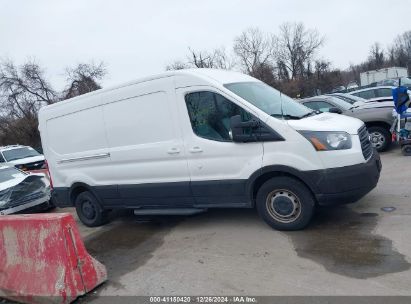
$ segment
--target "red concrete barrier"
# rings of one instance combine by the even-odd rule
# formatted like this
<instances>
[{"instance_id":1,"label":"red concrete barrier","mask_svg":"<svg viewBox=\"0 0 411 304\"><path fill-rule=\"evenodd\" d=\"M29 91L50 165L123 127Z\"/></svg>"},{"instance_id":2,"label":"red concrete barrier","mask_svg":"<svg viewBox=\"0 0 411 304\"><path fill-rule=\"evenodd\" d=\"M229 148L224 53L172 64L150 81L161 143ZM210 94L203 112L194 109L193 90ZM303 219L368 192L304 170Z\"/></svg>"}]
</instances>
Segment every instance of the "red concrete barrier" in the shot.
<instances>
[{"instance_id":1,"label":"red concrete barrier","mask_svg":"<svg viewBox=\"0 0 411 304\"><path fill-rule=\"evenodd\" d=\"M12 215L0 217L0 297L6 298L26 303L70 303L78 297L90 291L107 279L106 267L100 263L87 253L72 215L67 213L55 214Z\"/></svg>"}]
</instances>

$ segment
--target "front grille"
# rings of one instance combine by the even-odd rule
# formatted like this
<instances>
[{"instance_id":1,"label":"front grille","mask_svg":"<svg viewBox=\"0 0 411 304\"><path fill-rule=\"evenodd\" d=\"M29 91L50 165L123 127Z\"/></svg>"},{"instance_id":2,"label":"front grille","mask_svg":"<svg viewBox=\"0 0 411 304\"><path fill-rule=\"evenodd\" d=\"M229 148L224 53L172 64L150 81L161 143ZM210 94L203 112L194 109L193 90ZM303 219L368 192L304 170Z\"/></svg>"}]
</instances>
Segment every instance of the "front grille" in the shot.
<instances>
[{"instance_id":1,"label":"front grille","mask_svg":"<svg viewBox=\"0 0 411 304\"><path fill-rule=\"evenodd\" d=\"M369 134L364 124L358 131L358 133L361 145L363 155L366 160L368 160L371 156L373 152L373 147L371 143L369 138Z\"/></svg>"},{"instance_id":2,"label":"front grille","mask_svg":"<svg viewBox=\"0 0 411 304\"><path fill-rule=\"evenodd\" d=\"M10 190L11 194L6 205L2 206L7 208L16 207L31 202L41 198L46 198L48 194L48 190L43 178L39 176L35 175L30 175L24 180L15 186Z\"/></svg>"}]
</instances>

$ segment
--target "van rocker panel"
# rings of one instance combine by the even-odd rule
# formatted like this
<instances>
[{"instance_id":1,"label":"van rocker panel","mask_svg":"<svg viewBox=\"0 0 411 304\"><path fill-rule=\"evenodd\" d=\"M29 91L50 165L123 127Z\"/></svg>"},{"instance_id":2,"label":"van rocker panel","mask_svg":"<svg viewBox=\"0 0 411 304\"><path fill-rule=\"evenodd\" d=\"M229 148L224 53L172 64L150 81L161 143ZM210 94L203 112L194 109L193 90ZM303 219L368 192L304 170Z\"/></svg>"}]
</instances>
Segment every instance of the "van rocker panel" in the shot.
<instances>
[{"instance_id":1,"label":"van rocker panel","mask_svg":"<svg viewBox=\"0 0 411 304\"><path fill-rule=\"evenodd\" d=\"M365 163L344 167L305 171L299 171L294 168L282 166L270 166L262 168L253 174L249 179L200 181L189 182L157 183L133 185L89 186L87 187L100 201L105 208L173 207L178 208L191 206L192 207L254 207L254 185L258 178L266 174L294 176L306 184L315 197L319 205L347 204L357 201L373 189L378 183L382 166L378 153L374 151L372 157ZM56 187L53 191L53 198L56 205L60 207L66 207L75 205L70 199L73 189L66 187Z\"/></svg>"}]
</instances>

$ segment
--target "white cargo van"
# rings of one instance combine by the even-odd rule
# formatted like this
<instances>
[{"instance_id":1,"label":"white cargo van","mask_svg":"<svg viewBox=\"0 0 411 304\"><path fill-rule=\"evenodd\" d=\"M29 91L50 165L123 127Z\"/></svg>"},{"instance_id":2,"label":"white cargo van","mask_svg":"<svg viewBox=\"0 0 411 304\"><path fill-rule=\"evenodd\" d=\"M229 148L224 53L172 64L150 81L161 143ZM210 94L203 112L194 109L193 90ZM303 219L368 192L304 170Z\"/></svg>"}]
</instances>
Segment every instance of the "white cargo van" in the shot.
<instances>
[{"instance_id":1,"label":"white cargo van","mask_svg":"<svg viewBox=\"0 0 411 304\"><path fill-rule=\"evenodd\" d=\"M138 214L189 214L220 207L251 208L256 206L262 218L274 228L286 230L300 229L306 226L312 217L315 206L355 202L374 188L379 180L381 164L378 154L372 148L366 128L360 120L341 115L328 113L318 114L252 77L239 73L209 69L194 69L169 72L128 83L111 89L104 89L42 108L39 114L39 124L44 152L48 162L54 189L53 196L58 207L75 206L79 217L85 225L94 226L104 223L108 211L115 208L131 208Z\"/></svg>"}]
</instances>

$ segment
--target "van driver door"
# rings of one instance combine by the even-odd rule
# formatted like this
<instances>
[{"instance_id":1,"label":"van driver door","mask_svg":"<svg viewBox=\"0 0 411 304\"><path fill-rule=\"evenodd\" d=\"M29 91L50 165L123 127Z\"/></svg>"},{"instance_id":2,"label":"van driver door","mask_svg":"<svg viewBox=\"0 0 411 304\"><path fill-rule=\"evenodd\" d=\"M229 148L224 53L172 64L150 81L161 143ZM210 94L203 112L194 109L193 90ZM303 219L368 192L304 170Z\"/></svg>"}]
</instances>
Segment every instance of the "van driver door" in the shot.
<instances>
[{"instance_id":1,"label":"van driver door","mask_svg":"<svg viewBox=\"0 0 411 304\"><path fill-rule=\"evenodd\" d=\"M200 86L180 88L176 89L176 96L181 124L183 131L185 154L187 158L192 190L196 207L246 207L251 203L246 188L247 179L262 166L263 152L263 144L259 142L251 142L243 143L233 142L230 127L230 118L235 115L240 115L243 122L259 116L232 99L223 92L213 87Z\"/></svg>"}]
</instances>

